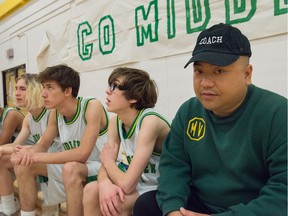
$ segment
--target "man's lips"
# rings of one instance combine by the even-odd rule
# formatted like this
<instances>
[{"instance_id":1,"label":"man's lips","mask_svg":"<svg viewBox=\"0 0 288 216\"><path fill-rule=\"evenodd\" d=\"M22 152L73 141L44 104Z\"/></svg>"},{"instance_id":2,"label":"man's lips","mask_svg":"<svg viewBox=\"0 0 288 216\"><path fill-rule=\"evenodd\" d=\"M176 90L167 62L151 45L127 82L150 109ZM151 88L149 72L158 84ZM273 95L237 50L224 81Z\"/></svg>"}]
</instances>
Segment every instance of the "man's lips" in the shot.
<instances>
[{"instance_id":1,"label":"man's lips","mask_svg":"<svg viewBox=\"0 0 288 216\"><path fill-rule=\"evenodd\" d=\"M209 99L210 98L212 98L217 96L219 95L211 91L202 91L201 93L201 97Z\"/></svg>"},{"instance_id":2,"label":"man's lips","mask_svg":"<svg viewBox=\"0 0 288 216\"><path fill-rule=\"evenodd\" d=\"M217 95L215 92L207 90L203 90L202 92L201 90L201 94L210 95Z\"/></svg>"}]
</instances>

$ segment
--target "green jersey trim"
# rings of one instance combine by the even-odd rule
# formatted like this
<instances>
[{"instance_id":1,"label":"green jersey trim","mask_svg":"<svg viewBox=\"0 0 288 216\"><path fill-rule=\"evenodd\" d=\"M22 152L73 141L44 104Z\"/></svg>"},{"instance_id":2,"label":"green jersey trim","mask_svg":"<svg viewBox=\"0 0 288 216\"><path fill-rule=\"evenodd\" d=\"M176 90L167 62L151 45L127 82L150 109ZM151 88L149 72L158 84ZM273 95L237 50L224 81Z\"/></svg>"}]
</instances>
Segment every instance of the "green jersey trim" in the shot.
<instances>
[{"instance_id":1,"label":"green jersey trim","mask_svg":"<svg viewBox=\"0 0 288 216\"><path fill-rule=\"evenodd\" d=\"M107 112L103 106L102 107L103 109L105 114L106 120L107 123L105 128L101 131L100 130L99 136L101 136L107 132L108 131L109 121L108 115Z\"/></svg>"},{"instance_id":2,"label":"green jersey trim","mask_svg":"<svg viewBox=\"0 0 288 216\"><path fill-rule=\"evenodd\" d=\"M171 125L168 120L163 117L163 116L156 112L150 111L152 112L149 112L143 115L140 121L140 129L141 127L142 122L145 117L150 115L154 115L158 117L164 121L170 128L171 126ZM153 151L152 154L156 156L161 156L161 153L158 153Z\"/></svg>"},{"instance_id":3,"label":"green jersey trim","mask_svg":"<svg viewBox=\"0 0 288 216\"><path fill-rule=\"evenodd\" d=\"M126 139L130 139L134 133L135 130L138 122L140 119L141 114L142 114L145 109L142 109L137 115L132 124L132 125L127 133L126 132L124 128L124 126L123 122L121 126L123 127L123 138ZM120 138L119 129L120 119L118 115L117 118L117 127L118 135Z\"/></svg>"},{"instance_id":4,"label":"green jersey trim","mask_svg":"<svg viewBox=\"0 0 288 216\"><path fill-rule=\"evenodd\" d=\"M165 123L166 121L166 123L170 128L171 126L171 125L168 120L163 117L163 116L156 112L152 112L154 111L150 112L149 112L143 115L140 121L140 128L142 123L142 122L145 117L150 115L154 115L158 117L164 121Z\"/></svg>"},{"instance_id":5,"label":"green jersey trim","mask_svg":"<svg viewBox=\"0 0 288 216\"><path fill-rule=\"evenodd\" d=\"M86 112L88 105L88 103L92 100L96 98L89 98L91 99L87 99L85 102L83 107L84 111L83 113L84 113L83 117L86 125L87 123L86 116Z\"/></svg>"},{"instance_id":6,"label":"green jersey trim","mask_svg":"<svg viewBox=\"0 0 288 216\"><path fill-rule=\"evenodd\" d=\"M97 180L97 175L92 175L94 176L88 176L86 179L86 183L89 183Z\"/></svg>"},{"instance_id":7,"label":"green jersey trim","mask_svg":"<svg viewBox=\"0 0 288 216\"><path fill-rule=\"evenodd\" d=\"M79 116L81 109L81 102L83 98L82 97L78 97L77 108L76 112L72 119L70 121L66 121L66 119L64 116L64 121L66 125L70 125L74 123L77 119Z\"/></svg>"},{"instance_id":8,"label":"green jersey trim","mask_svg":"<svg viewBox=\"0 0 288 216\"><path fill-rule=\"evenodd\" d=\"M14 110L22 114L23 117L24 115L24 114L16 108L11 107L11 108L12 109L8 110L10 107L6 106L5 106L2 111L0 118L0 124L3 120L3 117L5 112L7 111L6 116L8 112Z\"/></svg>"},{"instance_id":9,"label":"green jersey trim","mask_svg":"<svg viewBox=\"0 0 288 216\"><path fill-rule=\"evenodd\" d=\"M39 122L47 111L48 110L44 107L39 115L36 117L32 115L32 117L35 122Z\"/></svg>"},{"instance_id":10,"label":"green jersey trim","mask_svg":"<svg viewBox=\"0 0 288 216\"><path fill-rule=\"evenodd\" d=\"M108 127L109 121L108 115L104 107L102 105L103 111L104 109L106 121L107 123L104 129L103 130L99 132L99 136L103 135L104 134L108 131ZM88 98L85 102L84 107L84 119L86 125L87 123L86 116L86 112L88 105L88 104L91 100L95 100L95 98L90 98L89 100Z\"/></svg>"}]
</instances>

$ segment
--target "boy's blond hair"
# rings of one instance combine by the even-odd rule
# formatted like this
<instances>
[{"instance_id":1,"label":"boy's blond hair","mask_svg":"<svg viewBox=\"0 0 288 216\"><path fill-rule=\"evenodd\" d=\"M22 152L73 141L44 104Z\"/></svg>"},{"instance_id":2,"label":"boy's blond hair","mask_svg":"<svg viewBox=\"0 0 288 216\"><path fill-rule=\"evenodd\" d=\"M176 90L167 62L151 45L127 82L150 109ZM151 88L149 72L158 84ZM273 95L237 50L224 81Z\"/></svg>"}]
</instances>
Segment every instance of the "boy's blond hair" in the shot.
<instances>
[{"instance_id":1,"label":"boy's blond hair","mask_svg":"<svg viewBox=\"0 0 288 216\"><path fill-rule=\"evenodd\" d=\"M39 108L44 107L44 102L42 96L42 85L37 80L37 74L33 74L27 73L20 75L16 80L16 84L19 80L23 79L25 82L27 88L26 93L26 99L25 97L26 106L27 110L31 110Z\"/></svg>"}]
</instances>

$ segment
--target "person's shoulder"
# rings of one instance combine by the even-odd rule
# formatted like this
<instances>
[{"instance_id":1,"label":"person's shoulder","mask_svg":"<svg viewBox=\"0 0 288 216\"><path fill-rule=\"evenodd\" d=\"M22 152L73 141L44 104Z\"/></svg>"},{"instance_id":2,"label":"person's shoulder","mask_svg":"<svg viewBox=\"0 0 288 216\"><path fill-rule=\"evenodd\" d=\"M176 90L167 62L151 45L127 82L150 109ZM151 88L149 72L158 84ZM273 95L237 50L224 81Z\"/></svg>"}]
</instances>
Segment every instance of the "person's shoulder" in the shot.
<instances>
[{"instance_id":1,"label":"person's shoulder","mask_svg":"<svg viewBox=\"0 0 288 216\"><path fill-rule=\"evenodd\" d=\"M141 119L143 119L147 117L148 116L149 116L155 120L153 121L157 121L161 122L163 121L166 122L170 127L170 122L169 122L167 117L154 108L145 108L147 109L143 109L141 114Z\"/></svg>"},{"instance_id":2,"label":"person's shoulder","mask_svg":"<svg viewBox=\"0 0 288 216\"><path fill-rule=\"evenodd\" d=\"M184 109L190 107L199 107L197 108L202 107L204 106L202 105L197 97L192 97L188 99L181 104L179 109Z\"/></svg>"},{"instance_id":3,"label":"person's shoulder","mask_svg":"<svg viewBox=\"0 0 288 216\"><path fill-rule=\"evenodd\" d=\"M31 114L29 111L25 116L23 120L23 123L22 128L25 127L30 127L29 124L31 116Z\"/></svg>"},{"instance_id":4,"label":"person's shoulder","mask_svg":"<svg viewBox=\"0 0 288 216\"><path fill-rule=\"evenodd\" d=\"M6 106L3 108L3 112L20 112L20 110L14 107Z\"/></svg>"},{"instance_id":5,"label":"person's shoulder","mask_svg":"<svg viewBox=\"0 0 288 216\"><path fill-rule=\"evenodd\" d=\"M181 118L186 118L188 116L201 114L201 116L204 111L205 113L205 109L197 97L191 97L181 104L179 108L178 108L175 116L177 116ZM180 117L181 116L183 117Z\"/></svg>"},{"instance_id":6,"label":"person's shoulder","mask_svg":"<svg viewBox=\"0 0 288 216\"><path fill-rule=\"evenodd\" d=\"M258 115L265 116L275 116L282 115L282 119L287 113L287 98L284 97L276 93L266 89L254 86L252 86L253 88L248 97L248 103L250 108L247 110L252 110L256 111L257 110Z\"/></svg>"},{"instance_id":7,"label":"person's shoulder","mask_svg":"<svg viewBox=\"0 0 288 216\"><path fill-rule=\"evenodd\" d=\"M4 109L7 114L8 119L10 117L14 118L16 117L24 119L24 115L21 111L16 108L10 107L8 107Z\"/></svg>"},{"instance_id":8,"label":"person's shoulder","mask_svg":"<svg viewBox=\"0 0 288 216\"><path fill-rule=\"evenodd\" d=\"M283 104L287 104L287 98L270 90L255 86L253 86L255 94L260 98L260 100L264 102L264 103L275 104L279 104L277 105Z\"/></svg>"},{"instance_id":9,"label":"person's shoulder","mask_svg":"<svg viewBox=\"0 0 288 216\"><path fill-rule=\"evenodd\" d=\"M94 97L78 97L78 100L85 104L89 105L90 107L90 103L92 106L101 105L103 104L96 98Z\"/></svg>"},{"instance_id":10,"label":"person's shoulder","mask_svg":"<svg viewBox=\"0 0 288 216\"><path fill-rule=\"evenodd\" d=\"M140 111L141 115L162 115L159 111L154 108L150 107L151 108L147 108L143 109Z\"/></svg>"},{"instance_id":11,"label":"person's shoulder","mask_svg":"<svg viewBox=\"0 0 288 216\"><path fill-rule=\"evenodd\" d=\"M89 122L93 122L94 120L95 119L91 118L92 116L97 117L101 117L101 119L104 114L105 116L106 111L101 102L97 99L93 97L87 97L79 99L81 104L82 104L81 106L82 112L85 116L86 121Z\"/></svg>"},{"instance_id":12,"label":"person's shoulder","mask_svg":"<svg viewBox=\"0 0 288 216\"><path fill-rule=\"evenodd\" d=\"M32 118L32 115L29 111L25 116L24 120L27 121L31 120L29 119Z\"/></svg>"}]
</instances>

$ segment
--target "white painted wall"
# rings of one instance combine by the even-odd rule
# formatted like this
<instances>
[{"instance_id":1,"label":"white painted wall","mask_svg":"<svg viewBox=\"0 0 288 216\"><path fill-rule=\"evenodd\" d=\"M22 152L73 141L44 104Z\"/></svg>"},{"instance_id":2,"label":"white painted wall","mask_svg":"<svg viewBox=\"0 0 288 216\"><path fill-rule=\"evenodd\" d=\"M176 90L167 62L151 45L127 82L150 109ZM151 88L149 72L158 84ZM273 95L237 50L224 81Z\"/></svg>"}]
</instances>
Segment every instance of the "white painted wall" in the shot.
<instances>
[{"instance_id":1,"label":"white painted wall","mask_svg":"<svg viewBox=\"0 0 288 216\"><path fill-rule=\"evenodd\" d=\"M34 73L39 73L36 59L45 31L52 29L56 26L74 17L84 13L91 5L95 4L95 0L30 0L32 1L18 11L0 22L0 72L18 66L22 64L26 64L27 72ZM177 55L129 64L124 65L126 66L140 68L146 70L157 83L159 90L159 98L156 108L171 120L172 120L179 106L186 100L194 95L192 84L192 67L186 69L182 68L191 56L191 52ZM265 88L287 97L287 34L283 34L251 41L253 55L250 62L254 65L253 79L253 83L260 87ZM79 95L84 96L95 96L105 104L105 91L107 87L107 80L109 75L114 68L113 67L89 72L81 73L81 85ZM9 60L6 56L6 50L10 48L14 48L14 58ZM1 75L0 80L0 103L3 104L3 82Z\"/></svg>"}]
</instances>

